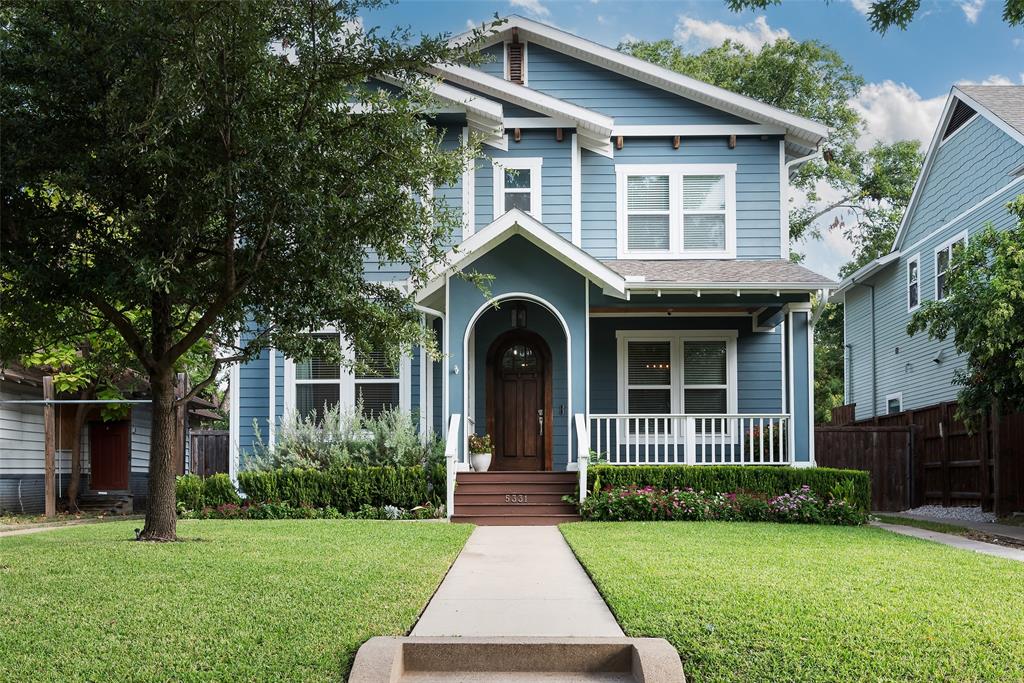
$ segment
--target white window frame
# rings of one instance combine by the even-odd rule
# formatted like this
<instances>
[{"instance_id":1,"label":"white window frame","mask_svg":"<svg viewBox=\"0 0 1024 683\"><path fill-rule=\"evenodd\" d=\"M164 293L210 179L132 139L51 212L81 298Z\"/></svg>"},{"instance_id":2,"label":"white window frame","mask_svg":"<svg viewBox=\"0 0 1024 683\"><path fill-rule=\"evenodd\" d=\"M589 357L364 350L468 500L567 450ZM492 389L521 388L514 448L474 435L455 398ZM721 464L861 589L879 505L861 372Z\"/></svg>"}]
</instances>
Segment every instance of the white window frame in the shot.
<instances>
[{"instance_id":1,"label":"white window frame","mask_svg":"<svg viewBox=\"0 0 1024 683\"><path fill-rule=\"evenodd\" d=\"M922 290L921 283L922 277L920 262L920 254L918 253L908 259L906 267L906 285L907 307L908 312L912 312L916 310L920 307ZM916 284L917 288L917 303L912 305L911 298L911 286ZM916 265L916 282L911 282L911 264Z\"/></svg>"},{"instance_id":2,"label":"white window frame","mask_svg":"<svg viewBox=\"0 0 1024 683\"><path fill-rule=\"evenodd\" d=\"M727 414L736 414L738 399L737 364L737 344L738 332L734 330L618 330L616 334L617 344L617 356L618 414L628 413L627 394L629 388L665 388L661 385L628 385L628 343L636 341L643 342L670 342L670 363L672 367L670 394L671 414L685 414L684 388L696 388L698 385L684 385L683 344L688 341L724 341L726 345L727 379L726 390ZM699 385L705 388L721 388L721 385Z\"/></svg>"},{"instance_id":3,"label":"white window frame","mask_svg":"<svg viewBox=\"0 0 1024 683\"><path fill-rule=\"evenodd\" d=\"M948 253L947 270L952 266L953 258L952 247L955 243L963 241L965 247L968 242L968 232L965 230L944 242L934 250L934 257L933 264L934 268L933 277L934 295L936 301L942 301L947 297L940 297L939 280L939 255L944 252Z\"/></svg>"},{"instance_id":4,"label":"white window frame","mask_svg":"<svg viewBox=\"0 0 1024 683\"><path fill-rule=\"evenodd\" d=\"M736 164L618 164L616 169L617 223L617 258L624 259L636 258L653 259L707 259L736 258ZM724 175L726 200L725 217L725 248L721 250L686 251L683 247L683 232L685 225L682 196L683 177L695 175ZM627 177L640 175L669 176L670 201L669 250L629 250L628 245L627 192ZM694 210L692 213L709 213Z\"/></svg>"},{"instance_id":5,"label":"white window frame","mask_svg":"<svg viewBox=\"0 0 1024 683\"><path fill-rule=\"evenodd\" d=\"M353 408L356 402L356 385L375 383L399 383L399 409L406 413L411 412L411 356L402 353L398 365L398 378L377 378L357 379L351 367L342 364L338 379L314 380L296 380L295 363L293 359L286 357L284 365L284 413L286 417L294 414L296 407L296 388L298 384L339 384L339 405L344 411ZM341 336L343 360L350 361L354 358L354 351L350 342ZM308 334L340 334L336 328L328 327Z\"/></svg>"},{"instance_id":6,"label":"white window frame","mask_svg":"<svg viewBox=\"0 0 1024 683\"><path fill-rule=\"evenodd\" d=\"M903 399L902 396L902 392L897 392L886 395L885 401L886 411L886 415L896 414L889 410L889 402L892 400L897 400L899 403L899 408L895 413L903 412L902 403Z\"/></svg>"},{"instance_id":7,"label":"white window frame","mask_svg":"<svg viewBox=\"0 0 1024 683\"><path fill-rule=\"evenodd\" d=\"M505 214L505 170L529 170L531 179L529 191L531 209L528 213L539 222L543 222L542 213L542 173L543 157L508 157L492 159L493 171L493 218L496 219ZM510 190L524 192L523 190Z\"/></svg>"}]
</instances>

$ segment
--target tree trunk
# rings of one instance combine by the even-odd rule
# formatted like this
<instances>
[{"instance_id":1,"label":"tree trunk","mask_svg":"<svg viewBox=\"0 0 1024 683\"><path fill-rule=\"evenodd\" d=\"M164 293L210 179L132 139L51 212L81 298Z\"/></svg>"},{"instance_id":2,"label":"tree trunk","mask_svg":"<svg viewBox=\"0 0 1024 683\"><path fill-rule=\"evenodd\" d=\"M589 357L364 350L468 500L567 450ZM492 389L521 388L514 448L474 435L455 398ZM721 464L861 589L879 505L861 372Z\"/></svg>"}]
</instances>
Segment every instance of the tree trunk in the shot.
<instances>
[{"instance_id":1,"label":"tree trunk","mask_svg":"<svg viewBox=\"0 0 1024 683\"><path fill-rule=\"evenodd\" d=\"M175 452L176 426L174 403L174 376L171 368L150 374L150 386L152 394L152 423L149 470L149 496L144 528L138 539L156 541L176 541L176 500L173 456Z\"/></svg>"},{"instance_id":2,"label":"tree trunk","mask_svg":"<svg viewBox=\"0 0 1024 683\"><path fill-rule=\"evenodd\" d=\"M79 512L78 499L82 471L81 462L81 451L82 429L87 415L91 408L91 404L77 404L71 437L71 475L67 490L67 503L69 512L75 514ZM95 395L91 388L81 391L80 399L89 400Z\"/></svg>"}]
</instances>

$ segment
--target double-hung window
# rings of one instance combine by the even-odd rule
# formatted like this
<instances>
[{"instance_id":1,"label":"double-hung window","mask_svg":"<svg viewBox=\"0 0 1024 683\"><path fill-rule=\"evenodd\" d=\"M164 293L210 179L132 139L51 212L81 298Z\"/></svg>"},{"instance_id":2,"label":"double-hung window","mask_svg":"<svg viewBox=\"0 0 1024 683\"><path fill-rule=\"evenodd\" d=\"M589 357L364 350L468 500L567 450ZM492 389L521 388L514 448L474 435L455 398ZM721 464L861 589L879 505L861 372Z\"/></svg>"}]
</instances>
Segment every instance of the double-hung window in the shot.
<instances>
[{"instance_id":1,"label":"double-hung window","mask_svg":"<svg viewBox=\"0 0 1024 683\"><path fill-rule=\"evenodd\" d=\"M493 217L496 219L512 209L518 209L529 214L539 221L542 221L541 171L543 158L502 158L493 160L493 187L494 193L493 202Z\"/></svg>"},{"instance_id":2,"label":"double-hung window","mask_svg":"<svg viewBox=\"0 0 1024 683\"><path fill-rule=\"evenodd\" d=\"M616 167L618 192L618 258L735 258L735 164L687 164L683 165L620 165Z\"/></svg>"},{"instance_id":3,"label":"double-hung window","mask_svg":"<svg viewBox=\"0 0 1024 683\"><path fill-rule=\"evenodd\" d=\"M327 411L338 408L347 409L360 405L363 417L375 417L383 411L396 408L409 409L408 392L402 381L408 374L408 358L403 358L396 364L391 363L386 353L381 350L353 353L351 347L338 332L324 332L311 335L337 345L343 359L356 361L355 365L332 362L322 355L295 361L286 360L285 372L286 378L286 410L293 410L300 415L322 424Z\"/></svg>"},{"instance_id":4,"label":"double-hung window","mask_svg":"<svg viewBox=\"0 0 1024 683\"><path fill-rule=\"evenodd\" d=\"M907 261L907 298L908 312L912 312L918 308L920 304L920 260L919 255L915 255Z\"/></svg>"},{"instance_id":5,"label":"double-hung window","mask_svg":"<svg viewBox=\"0 0 1024 683\"><path fill-rule=\"evenodd\" d=\"M619 331L617 335L619 346L619 375L620 379L619 412L635 415L689 414L710 415L736 413L736 333L727 331Z\"/></svg>"},{"instance_id":6,"label":"double-hung window","mask_svg":"<svg viewBox=\"0 0 1024 683\"><path fill-rule=\"evenodd\" d=\"M945 299L948 295L948 273L953 266L955 257L959 249L966 245L968 233L964 232L942 244L935 252L935 295L937 300Z\"/></svg>"}]
</instances>

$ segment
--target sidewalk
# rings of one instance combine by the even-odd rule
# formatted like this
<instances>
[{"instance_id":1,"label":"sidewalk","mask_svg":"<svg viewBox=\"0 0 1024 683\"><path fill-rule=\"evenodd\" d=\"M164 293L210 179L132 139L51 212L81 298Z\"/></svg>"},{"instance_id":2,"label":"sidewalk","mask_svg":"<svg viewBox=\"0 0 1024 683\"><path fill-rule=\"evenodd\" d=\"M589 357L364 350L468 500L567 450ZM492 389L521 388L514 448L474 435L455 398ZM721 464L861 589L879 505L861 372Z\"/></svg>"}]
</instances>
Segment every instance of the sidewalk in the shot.
<instances>
[{"instance_id":1,"label":"sidewalk","mask_svg":"<svg viewBox=\"0 0 1024 683\"><path fill-rule=\"evenodd\" d=\"M956 535L937 532L914 527L877 522L871 522L872 525L892 532L921 539L940 543L952 547L997 557L1024 562L1024 550L1004 546L975 540Z\"/></svg>"},{"instance_id":2,"label":"sidewalk","mask_svg":"<svg viewBox=\"0 0 1024 683\"><path fill-rule=\"evenodd\" d=\"M476 528L412 632L412 636L532 636L559 637L624 637L623 632L598 592L555 526L512 527L494 526Z\"/></svg>"},{"instance_id":3,"label":"sidewalk","mask_svg":"<svg viewBox=\"0 0 1024 683\"><path fill-rule=\"evenodd\" d=\"M1018 526L986 522L979 522L949 519L913 513L882 513L889 516L906 518L948 524L956 526L960 526L994 536L1001 536L1024 543L1024 526Z\"/></svg>"}]
</instances>

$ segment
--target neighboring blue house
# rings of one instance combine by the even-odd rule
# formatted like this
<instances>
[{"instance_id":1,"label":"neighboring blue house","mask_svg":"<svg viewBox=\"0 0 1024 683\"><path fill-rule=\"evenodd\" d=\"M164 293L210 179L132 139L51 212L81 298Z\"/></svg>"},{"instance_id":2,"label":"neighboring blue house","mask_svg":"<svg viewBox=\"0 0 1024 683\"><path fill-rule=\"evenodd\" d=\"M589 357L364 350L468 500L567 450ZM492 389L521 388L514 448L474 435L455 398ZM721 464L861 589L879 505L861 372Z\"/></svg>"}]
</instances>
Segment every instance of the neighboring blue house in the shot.
<instances>
[{"instance_id":1,"label":"neighboring blue house","mask_svg":"<svg viewBox=\"0 0 1024 683\"><path fill-rule=\"evenodd\" d=\"M925 164L890 253L872 262L844 280L831 299L845 304L845 403L856 403L856 419L921 408L957 398L958 386L952 383L955 370L965 367L965 358L956 353L951 338L943 342L928 339L927 334L907 335L906 328L913 312L925 301L944 297L944 276L955 248L988 223L1005 230L1016 223L1005 205L1024 191L1024 86L959 86L952 88L926 156Z\"/></svg>"},{"instance_id":2,"label":"neighboring blue house","mask_svg":"<svg viewBox=\"0 0 1024 683\"><path fill-rule=\"evenodd\" d=\"M814 464L812 429L812 297L835 283L791 262L786 201L790 175L819 149L827 127L521 17L511 17L482 49L494 59L480 67L438 66L436 121L452 146L474 133L484 135L484 153L455 186L435 190L465 215L461 242L445 268L415 294L425 320L436 332L443 357L431 359L418 350L391 375L361 378L316 362L293 362L272 351L236 371L233 383L233 442L236 458L252 449L254 422L265 440L288 411L311 413L327 402L351 405L361 395L367 411L394 404L417 414L424 429L446 436L457 469L467 469L466 438L473 431L495 437L495 470L576 470L590 448L611 462L747 463ZM465 268L494 275L489 298L455 273ZM400 281L405 277L388 264L368 263L366 276Z\"/></svg>"}]
</instances>

